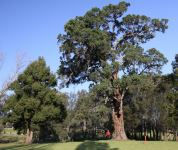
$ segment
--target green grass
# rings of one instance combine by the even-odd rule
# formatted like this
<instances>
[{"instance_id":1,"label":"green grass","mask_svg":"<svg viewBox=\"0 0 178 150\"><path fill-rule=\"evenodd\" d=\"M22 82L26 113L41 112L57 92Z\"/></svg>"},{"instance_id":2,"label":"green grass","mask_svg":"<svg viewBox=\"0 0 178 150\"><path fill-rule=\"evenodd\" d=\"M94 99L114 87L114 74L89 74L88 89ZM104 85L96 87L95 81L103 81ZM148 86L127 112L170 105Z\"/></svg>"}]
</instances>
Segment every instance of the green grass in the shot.
<instances>
[{"instance_id":1,"label":"green grass","mask_svg":"<svg viewBox=\"0 0 178 150\"><path fill-rule=\"evenodd\" d=\"M94 142L88 141L86 142L77 142L59 143L40 144L25 145L12 143L10 144L0 144L0 150L178 150L178 142L160 142L162 141L154 142L147 142L145 145L143 141L125 141L121 142L115 141L100 141Z\"/></svg>"}]
</instances>

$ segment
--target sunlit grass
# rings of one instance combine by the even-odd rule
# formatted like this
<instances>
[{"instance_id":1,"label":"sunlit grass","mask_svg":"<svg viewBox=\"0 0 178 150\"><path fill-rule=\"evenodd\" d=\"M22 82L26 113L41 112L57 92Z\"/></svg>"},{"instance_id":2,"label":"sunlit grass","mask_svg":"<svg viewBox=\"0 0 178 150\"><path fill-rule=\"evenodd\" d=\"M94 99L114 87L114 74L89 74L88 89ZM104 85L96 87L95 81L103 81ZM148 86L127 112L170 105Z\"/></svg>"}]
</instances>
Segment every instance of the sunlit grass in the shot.
<instances>
[{"instance_id":1,"label":"sunlit grass","mask_svg":"<svg viewBox=\"0 0 178 150\"><path fill-rule=\"evenodd\" d=\"M119 141L121 142L115 141L97 141L95 142L88 141L84 142L76 142L58 143L40 144L25 145L21 144L17 144L13 143L9 144L0 144L0 150L178 150L178 142L174 142L152 141L145 143L142 141Z\"/></svg>"}]
</instances>

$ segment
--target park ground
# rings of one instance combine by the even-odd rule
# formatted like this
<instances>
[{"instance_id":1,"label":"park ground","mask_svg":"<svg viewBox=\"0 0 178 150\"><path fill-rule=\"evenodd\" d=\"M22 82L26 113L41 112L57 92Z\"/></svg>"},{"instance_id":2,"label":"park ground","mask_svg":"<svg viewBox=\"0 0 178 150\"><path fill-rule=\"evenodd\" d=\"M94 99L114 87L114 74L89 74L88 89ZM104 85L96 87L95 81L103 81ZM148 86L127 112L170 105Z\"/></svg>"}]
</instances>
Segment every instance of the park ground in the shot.
<instances>
[{"instance_id":1,"label":"park ground","mask_svg":"<svg viewBox=\"0 0 178 150\"><path fill-rule=\"evenodd\" d=\"M0 150L178 150L178 142L153 141L149 141L145 143L142 141L95 141L97 142L91 141L87 141L83 142L74 142L60 143L38 144L26 145L14 143L6 144L0 144Z\"/></svg>"}]
</instances>

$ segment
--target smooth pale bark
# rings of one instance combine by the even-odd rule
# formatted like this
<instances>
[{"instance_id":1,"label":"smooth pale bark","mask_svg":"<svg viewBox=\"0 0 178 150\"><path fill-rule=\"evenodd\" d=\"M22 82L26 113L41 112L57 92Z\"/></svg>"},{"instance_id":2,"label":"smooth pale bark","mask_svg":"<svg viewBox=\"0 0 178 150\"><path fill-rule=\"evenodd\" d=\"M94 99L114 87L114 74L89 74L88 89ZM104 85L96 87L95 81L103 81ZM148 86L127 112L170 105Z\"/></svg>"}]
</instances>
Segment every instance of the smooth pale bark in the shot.
<instances>
[{"instance_id":1,"label":"smooth pale bark","mask_svg":"<svg viewBox=\"0 0 178 150\"><path fill-rule=\"evenodd\" d=\"M25 144L32 144L33 133L34 132L29 129L27 129L26 139L25 140Z\"/></svg>"}]
</instances>

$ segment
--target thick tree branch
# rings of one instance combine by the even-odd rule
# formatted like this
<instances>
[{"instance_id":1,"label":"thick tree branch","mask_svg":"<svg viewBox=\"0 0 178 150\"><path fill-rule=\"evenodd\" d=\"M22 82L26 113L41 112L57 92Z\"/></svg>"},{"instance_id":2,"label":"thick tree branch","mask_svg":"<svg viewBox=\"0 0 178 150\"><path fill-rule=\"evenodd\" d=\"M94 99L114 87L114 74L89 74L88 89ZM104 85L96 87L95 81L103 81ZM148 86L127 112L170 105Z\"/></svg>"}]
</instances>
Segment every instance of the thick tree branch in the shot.
<instances>
[{"instance_id":1,"label":"thick tree branch","mask_svg":"<svg viewBox=\"0 0 178 150\"><path fill-rule=\"evenodd\" d=\"M15 81L20 73L21 73L22 70L25 66L27 61L25 61L25 54L23 53L21 54L17 54L16 57L16 64L14 72L9 75L9 76L6 80L2 85L0 92L0 98L5 94L9 87L11 83Z\"/></svg>"}]
</instances>

